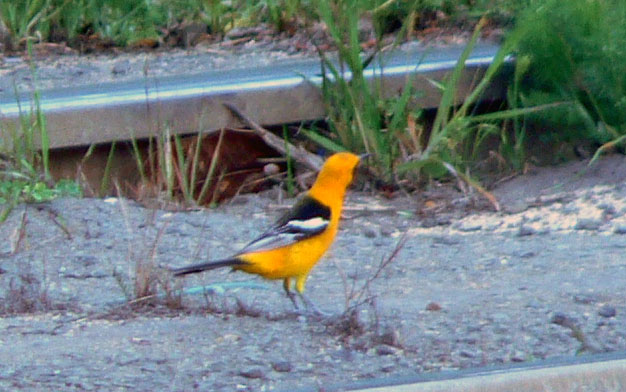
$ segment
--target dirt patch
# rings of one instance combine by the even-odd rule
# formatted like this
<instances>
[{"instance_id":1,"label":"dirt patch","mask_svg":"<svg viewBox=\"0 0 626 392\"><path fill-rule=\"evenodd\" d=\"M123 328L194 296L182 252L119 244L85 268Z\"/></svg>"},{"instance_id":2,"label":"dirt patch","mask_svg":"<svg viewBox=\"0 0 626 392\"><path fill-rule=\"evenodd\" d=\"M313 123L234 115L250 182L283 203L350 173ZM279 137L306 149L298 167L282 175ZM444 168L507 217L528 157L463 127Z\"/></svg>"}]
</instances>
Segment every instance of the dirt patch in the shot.
<instances>
[{"instance_id":1,"label":"dirt patch","mask_svg":"<svg viewBox=\"0 0 626 392\"><path fill-rule=\"evenodd\" d=\"M626 266L624 259L626 224L626 187L618 179L625 173L624 156L611 156L581 174L584 162L544 170L500 184L494 191L506 207L522 199L526 204L515 211L500 213L483 210L468 212L477 198L460 194L448 200L447 219L433 223L419 214L429 195L391 200L351 192L340 234L330 254L314 269L307 286L309 297L333 316L320 319L295 315L279 284L218 270L181 281L187 289L209 285L207 289L183 296L183 310L151 310L124 307L125 291L116 276L132 277L136 261L153 257L156 263L177 266L230 254L257 234L287 206L277 203L274 192L242 197L216 209L179 212L153 210L119 199L61 199L41 206L19 206L1 227L0 261L3 301L11 300L9 282L27 274L50 304L72 304L0 317L0 340L11 344L0 345L0 384L3 389L51 390L257 390L323 386L373 378L541 359L550 357L626 349ZM404 234L407 240L397 256L373 281L367 283ZM349 313L351 293L368 283L366 301Z\"/></svg>"},{"instance_id":2,"label":"dirt patch","mask_svg":"<svg viewBox=\"0 0 626 392\"><path fill-rule=\"evenodd\" d=\"M518 210L527 206L540 202L542 197L551 196L554 200L560 193L564 198L571 197L578 191L582 191L600 185L611 185L622 184L626 182L626 156L616 154L604 157L593 164L588 160L579 161L555 167L532 167L525 176L518 176L508 181L500 183L495 190L495 194L503 206L510 211Z\"/></svg>"}]
</instances>

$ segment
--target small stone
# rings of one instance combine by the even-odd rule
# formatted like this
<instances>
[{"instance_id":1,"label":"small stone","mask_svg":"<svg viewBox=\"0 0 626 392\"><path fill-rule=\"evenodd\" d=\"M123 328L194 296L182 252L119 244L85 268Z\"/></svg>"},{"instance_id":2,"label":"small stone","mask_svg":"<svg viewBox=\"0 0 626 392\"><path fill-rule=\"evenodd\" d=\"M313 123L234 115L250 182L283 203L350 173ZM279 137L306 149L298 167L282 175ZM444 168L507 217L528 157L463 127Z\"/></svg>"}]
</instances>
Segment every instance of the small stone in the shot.
<instances>
[{"instance_id":1,"label":"small stone","mask_svg":"<svg viewBox=\"0 0 626 392\"><path fill-rule=\"evenodd\" d=\"M272 363L272 367L276 372L287 373L292 371L293 367L291 363L287 361L277 361Z\"/></svg>"},{"instance_id":2,"label":"small stone","mask_svg":"<svg viewBox=\"0 0 626 392\"><path fill-rule=\"evenodd\" d=\"M452 245L456 245L460 243L460 241L458 238L445 236L435 236L437 237L433 237L433 244Z\"/></svg>"},{"instance_id":3,"label":"small stone","mask_svg":"<svg viewBox=\"0 0 626 392\"><path fill-rule=\"evenodd\" d=\"M610 305L602 305L598 311L598 315L602 317L609 318L615 317L617 312L615 307Z\"/></svg>"},{"instance_id":4,"label":"small stone","mask_svg":"<svg viewBox=\"0 0 626 392\"><path fill-rule=\"evenodd\" d=\"M342 361L351 361L354 359L354 355L352 351L347 349L340 349L330 354L333 359Z\"/></svg>"},{"instance_id":5,"label":"small stone","mask_svg":"<svg viewBox=\"0 0 626 392\"><path fill-rule=\"evenodd\" d=\"M589 304L596 302L598 300L597 296L596 296L592 294L580 293L582 294L578 294L574 295L573 299L575 303L588 305Z\"/></svg>"},{"instance_id":6,"label":"small stone","mask_svg":"<svg viewBox=\"0 0 626 392\"><path fill-rule=\"evenodd\" d=\"M369 227L364 227L363 230L363 235L368 238L373 238L377 237L377 233L376 232L373 228Z\"/></svg>"},{"instance_id":7,"label":"small stone","mask_svg":"<svg viewBox=\"0 0 626 392\"><path fill-rule=\"evenodd\" d=\"M478 231L483 228L481 224L476 224L468 223L466 224L462 224L457 227L458 230L464 232L471 232Z\"/></svg>"},{"instance_id":8,"label":"small stone","mask_svg":"<svg viewBox=\"0 0 626 392\"><path fill-rule=\"evenodd\" d=\"M376 347L376 354L380 356L393 355L397 355L401 350L395 347L390 346L385 344L381 344Z\"/></svg>"},{"instance_id":9,"label":"small stone","mask_svg":"<svg viewBox=\"0 0 626 392\"><path fill-rule=\"evenodd\" d=\"M87 276L87 277L94 278L106 278L111 276L111 272L104 268L96 268L90 272Z\"/></svg>"},{"instance_id":10,"label":"small stone","mask_svg":"<svg viewBox=\"0 0 626 392\"><path fill-rule=\"evenodd\" d=\"M509 323L509 322L511 319L509 315L505 313L494 313L491 317L494 323L500 324L504 324Z\"/></svg>"},{"instance_id":11,"label":"small stone","mask_svg":"<svg viewBox=\"0 0 626 392\"><path fill-rule=\"evenodd\" d=\"M468 350L461 350L459 353L460 356L464 358L474 358L476 357L476 353Z\"/></svg>"},{"instance_id":12,"label":"small stone","mask_svg":"<svg viewBox=\"0 0 626 392\"><path fill-rule=\"evenodd\" d=\"M174 225L167 227L164 234L184 237L191 235L188 229L188 226L184 225Z\"/></svg>"},{"instance_id":13,"label":"small stone","mask_svg":"<svg viewBox=\"0 0 626 392\"><path fill-rule=\"evenodd\" d=\"M123 61L119 61L114 64L112 69L112 73L116 75L121 75L125 74L129 72L131 67L130 65L130 61L128 60L121 60Z\"/></svg>"},{"instance_id":14,"label":"small stone","mask_svg":"<svg viewBox=\"0 0 626 392\"><path fill-rule=\"evenodd\" d=\"M96 264L98 260L96 256L90 255L79 255L75 257L76 262L77 262L86 267L91 266Z\"/></svg>"},{"instance_id":15,"label":"small stone","mask_svg":"<svg viewBox=\"0 0 626 392\"><path fill-rule=\"evenodd\" d=\"M431 302L427 304L426 309L428 311L438 311L442 310L442 306L439 304L435 302Z\"/></svg>"},{"instance_id":16,"label":"small stone","mask_svg":"<svg viewBox=\"0 0 626 392\"><path fill-rule=\"evenodd\" d=\"M521 225L517 234L518 237L528 236L536 234L536 230L533 228L529 226L525 225Z\"/></svg>"},{"instance_id":17,"label":"small stone","mask_svg":"<svg viewBox=\"0 0 626 392\"><path fill-rule=\"evenodd\" d=\"M443 226L451 224L451 220L449 217L445 216L439 216L434 219L436 226Z\"/></svg>"},{"instance_id":18,"label":"small stone","mask_svg":"<svg viewBox=\"0 0 626 392\"><path fill-rule=\"evenodd\" d=\"M527 302L526 306L527 308L534 309L541 309L543 306L541 302L536 299L531 299Z\"/></svg>"},{"instance_id":19,"label":"small stone","mask_svg":"<svg viewBox=\"0 0 626 392\"><path fill-rule=\"evenodd\" d=\"M385 373L390 373L394 371L396 367L395 364L388 364L381 367L381 371Z\"/></svg>"},{"instance_id":20,"label":"small stone","mask_svg":"<svg viewBox=\"0 0 626 392\"><path fill-rule=\"evenodd\" d=\"M561 209L561 212L564 214L575 214L579 212L579 208L572 204L566 204L568 205L564 205Z\"/></svg>"},{"instance_id":21,"label":"small stone","mask_svg":"<svg viewBox=\"0 0 626 392\"><path fill-rule=\"evenodd\" d=\"M528 209L528 203L527 203L523 201L516 201L518 202L514 202L510 205L504 207L504 209L507 213L514 214L520 213Z\"/></svg>"},{"instance_id":22,"label":"small stone","mask_svg":"<svg viewBox=\"0 0 626 392\"><path fill-rule=\"evenodd\" d=\"M389 237L394 233L394 229L389 226L385 226L380 229L380 235L384 237Z\"/></svg>"},{"instance_id":23,"label":"small stone","mask_svg":"<svg viewBox=\"0 0 626 392\"><path fill-rule=\"evenodd\" d=\"M578 219L574 227L575 230L596 230L600 227L602 223L599 219L587 218L581 218L579 219Z\"/></svg>"},{"instance_id":24,"label":"small stone","mask_svg":"<svg viewBox=\"0 0 626 392\"><path fill-rule=\"evenodd\" d=\"M402 347L400 335L400 331L398 329L391 327L387 327L380 337L380 340L383 344L395 347Z\"/></svg>"},{"instance_id":25,"label":"small stone","mask_svg":"<svg viewBox=\"0 0 626 392\"><path fill-rule=\"evenodd\" d=\"M511 355L510 360L513 362L525 362L527 359L527 354L522 351L516 351Z\"/></svg>"},{"instance_id":26,"label":"small stone","mask_svg":"<svg viewBox=\"0 0 626 392\"><path fill-rule=\"evenodd\" d=\"M280 172L280 168L277 164L273 163L268 163L270 164L266 164L263 168L263 171L266 176L270 176L278 174Z\"/></svg>"},{"instance_id":27,"label":"small stone","mask_svg":"<svg viewBox=\"0 0 626 392\"><path fill-rule=\"evenodd\" d=\"M372 243L373 245L379 247L383 246L387 243L381 238L377 238L372 241Z\"/></svg>"},{"instance_id":28,"label":"small stone","mask_svg":"<svg viewBox=\"0 0 626 392\"><path fill-rule=\"evenodd\" d=\"M234 205L242 205L249 204L247 203L251 200L245 195L236 195L236 196L232 198L229 202L229 204Z\"/></svg>"},{"instance_id":29,"label":"small stone","mask_svg":"<svg viewBox=\"0 0 626 392\"><path fill-rule=\"evenodd\" d=\"M550 322L557 325L569 328L576 325L574 320L570 317L564 313L560 312L555 312L552 316Z\"/></svg>"},{"instance_id":30,"label":"small stone","mask_svg":"<svg viewBox=\"0 0 626 392\"><path fill-rule=\"evenodd\" d=\"M611 215L615 215L617 211L613 204L606 202L602 203L600 203L597 207L602 210L607 214Z\"/></svg>"},{"instance_id":31,"label":"small stone","mask_svg":"<svg viewBox=\"0 0 626 392\"><path fill-rule=\"evenodd\" d=\"M246 378L253 379L263 379L265 378L265 374L262 369L258 368L251 368L249 369L243 370L239 372L239 375Z\"/></svg>"},{"instance_id":32,"label":"small stone","mask_svg":"<svg viewBox=\"0 0 626 392\"><path fill-rule=\"evenodd\" d=\"M618 224L614 226L613 233L622 235L626 234L626 224L622 223L623 224Z\"/></svg>"},{"instance_id":33,"label":"small stone","mask_svg":"<svg viewBox=\"0 0 626 392\"><path fill-rule=\"evenodd\" d=\"M492 222L494 223L489 223L484 226L483 229L486 231L494 231L500 227L502 226L503 222Z\"/></svg>"}]
</instances>

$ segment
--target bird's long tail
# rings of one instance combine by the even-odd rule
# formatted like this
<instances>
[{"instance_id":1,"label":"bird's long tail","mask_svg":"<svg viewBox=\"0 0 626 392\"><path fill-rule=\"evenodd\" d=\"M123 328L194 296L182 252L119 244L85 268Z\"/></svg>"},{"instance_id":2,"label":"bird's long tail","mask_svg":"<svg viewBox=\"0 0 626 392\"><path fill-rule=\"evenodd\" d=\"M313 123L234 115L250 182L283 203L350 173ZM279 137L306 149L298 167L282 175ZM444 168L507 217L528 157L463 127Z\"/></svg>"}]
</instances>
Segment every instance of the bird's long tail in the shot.
<instances>
[{"instance_id":1,"label":"bird's long tail","mask_svg":"<svg viewBox=\"0 0 626 392\"><path fill-rule=\"evenodd\" d=\"M246 264L244 261L237 258L228 258L230 259L225 259L192 265L174 269L170 269L174 276L180 276L214 269L224 267L234 267Z\"/></svg>"}]
</instances>

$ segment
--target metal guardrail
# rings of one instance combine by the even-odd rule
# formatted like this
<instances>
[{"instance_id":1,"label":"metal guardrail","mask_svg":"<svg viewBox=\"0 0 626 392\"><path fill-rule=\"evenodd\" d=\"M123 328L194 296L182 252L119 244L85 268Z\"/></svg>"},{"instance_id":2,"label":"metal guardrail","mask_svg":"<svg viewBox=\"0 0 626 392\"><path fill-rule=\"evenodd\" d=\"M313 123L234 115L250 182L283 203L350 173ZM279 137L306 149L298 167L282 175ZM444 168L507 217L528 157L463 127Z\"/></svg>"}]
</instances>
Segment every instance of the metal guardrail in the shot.
<instances>
[{"instance_id":1,"label":"metal guardrail","mask_svg":"<svg viewBox=\"0 0 626 392\"><path fill-rule=\"evenodd\" d=\"M364 392L515 392L566 392L579 391L612 392L626 391L626 352L615 352L613 353L565 357L505 366L418 374L411 376L381 379L365 380L351 384L324 385L324 391L329 392L347 391ZM296 390L300 392L310 392L320 390L316 387Z\"/></svg>"},{"instance_id":2,"label":"metal guardrail","mask_svg":"<svg viewBox=\"0 0 626 392\"><path fill-rule=\"evenodd\" d=\"M223 70L201 74L151 78L131 82L41 91L40 107L45 113L51 148L78 146L148 137L167 127L172 134L194 133L200 130L211 130L242 125L222 106L224 102L232 103L260 124L272 125L324 118L324 107L319 87L322 79L319 59L313 59L248 69ZM431 81L439 80L452 70L463 48L399 51L388 54L367 69L365 75L371 81L379 80L386 95L397 94L410 80L421 93L418 104L424 107L437 107L441 93ZM484 72L498 49L496 45L477 46L468 61L459 88L459 99L463 99ZM0 96L0 129L19 129L20 113L30 113L34 106L31 96L24 94L16 97L6 93ZM485 99L505 97L504 83L494 83L485 95Z\"/></svg>"}]
</instances>

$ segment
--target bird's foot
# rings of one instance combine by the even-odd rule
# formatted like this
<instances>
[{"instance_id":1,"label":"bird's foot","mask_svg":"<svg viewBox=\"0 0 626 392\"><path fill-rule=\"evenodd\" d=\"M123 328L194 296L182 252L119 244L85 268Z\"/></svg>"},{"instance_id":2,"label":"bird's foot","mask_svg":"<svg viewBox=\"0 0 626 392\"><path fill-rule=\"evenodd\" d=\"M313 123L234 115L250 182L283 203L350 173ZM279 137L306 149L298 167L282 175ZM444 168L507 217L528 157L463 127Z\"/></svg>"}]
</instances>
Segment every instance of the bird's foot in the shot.
<instances>
[{"instance_id":1,"label":"bird's foot","mask_svg":"<svg viewBox=\"0 0 626 392\"><path fill-rule=\"evenodd\" d=\"M317 307L312 301L302 294L299 294L300 299L305 306L305 309L301 311L298 307L296 310L297 312L300 311L302 316L313 319L320 320L332 317L332 313L324 311Z\"/></svg>"}]
</instances>

